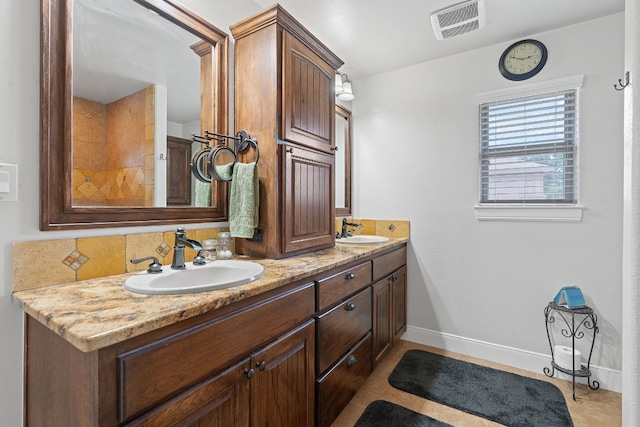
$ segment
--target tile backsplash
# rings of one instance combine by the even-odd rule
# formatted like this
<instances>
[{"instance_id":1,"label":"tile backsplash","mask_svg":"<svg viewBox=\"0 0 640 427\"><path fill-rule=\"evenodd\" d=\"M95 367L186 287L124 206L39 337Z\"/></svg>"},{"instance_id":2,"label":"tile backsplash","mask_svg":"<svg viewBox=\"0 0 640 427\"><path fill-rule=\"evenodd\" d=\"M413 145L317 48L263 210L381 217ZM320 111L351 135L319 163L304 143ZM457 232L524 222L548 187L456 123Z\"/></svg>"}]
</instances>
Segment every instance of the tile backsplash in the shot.
<instances>
[{"instance_id":1,"label":"tile backsplash","mask_svg":"<svg viewBox=\"0 0 640 427\"><path fill-rule=\"evenodd\" d=\"M58 284L144 270L150 262L143 262L134 266L129 260L150 256L155 256L161 264L170 264L173 256L174 231L162 232L56 240L20 242L13 243L13 292ZM187 230L187 237L200 241L209 238L215 238L219 232L229 230L225 228L210 228L208 229ZM188 248L185 252L185 260L191 262L196 253Z\"/></svg>"},{"instance_id":2,"label":"tile backsplash","mask_svg":"<svg viewBox=\"0 0 640 427\"><path fill-rule=\"evenodd\" d=\"M134 266L129 260L154 255L162 265L170 264L173 256L174 231L69 239L20 242L13 243L13 292L113 275L144 270L150 262L143 262ZM409 238L409 221L391 220L351 219L348 221L362 224L362 228L356 229L350 228L353 234L372 234L390 237ZM209 228L206 229L187 230L187 237L199 241L209 238L215 238L219 232L229 230L225 228ZM196 253L188 248L185 252L185 260L191 262ZM336 220L336 231L340 231L342 218Z\"/></svg>"}]
</instances>

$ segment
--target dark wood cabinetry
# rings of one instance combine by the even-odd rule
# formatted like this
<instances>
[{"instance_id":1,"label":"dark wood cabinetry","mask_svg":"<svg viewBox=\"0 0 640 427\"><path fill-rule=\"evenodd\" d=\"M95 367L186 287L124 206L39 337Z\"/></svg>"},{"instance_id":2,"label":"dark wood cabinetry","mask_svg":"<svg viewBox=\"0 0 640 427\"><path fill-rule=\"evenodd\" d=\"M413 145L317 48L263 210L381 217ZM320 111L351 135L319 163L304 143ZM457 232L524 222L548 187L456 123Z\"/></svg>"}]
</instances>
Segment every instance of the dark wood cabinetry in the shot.
<instances>
[{"instance_id":1,"label":"dark wood cabinetry","mask_svg":"<svg viewBox=\"0 0 640 427\"><path fill-rule=\"evenodd\" d=\"M192 154L191 150L192 142L186 139L171 136L167 136L167 159L166 166L167 198L167 205L191 205L191 176L190 165Z\"/></svg>"},{"instance_id":2,"label":"dark wood cabinetry","mask_svg":"<svg viewBox=\"0 0 640 427\"><path fill-rule=\"evenodd\" d=\"M317 410L316 414L317 420L316 427L322 427L330 426L344 408L361 387L371 373L371 332L369 332L334 365L317 380Z\"/></svg>"},{"instance_id":3,"label":"dark wood cabinetry","mask_svg":"<svg viewBox=\"0 0 640 427\"><path fill-rule=\"evenodd\" d=\"M249 427L249 383L244 371L250 365L250 361L247 357L223 372L191 388L153 410L129 423L126 427L159 426L173 426L177 425L195 427L211 425Z\"/></svg>"},{"instance_id":4,"label":"dark wood cabinetry","mask_svg":"<svg viewBox=\"0 0 640 427\"><path fill-rule=\"evenodd\" d=\"M335 224L334 219L334 156L297 146L290 145L285 148L283 179L284 184L283 199L284 214L282 218L283 242L284 252L289 253L302 252L319 247L325 247L333 245Z\"/></svg>"},{"instance_id":5,"label":"dark wood cabinetry","mask_svg":"<svg viewBox=\"0 0 640 427\"><path fill-rule=\"evenodd\" d=\"M260 145L260 158L258 169L260 184L260 217L259 228L263 231L259 240L239 240L236 244L236 252L259 257L280 258L334 245L335 219L334 194L334 114L335 102L333 81L336 70L343 62L281 7L276 6L229 27L235 40L235 129L247 129Z\"/></svg>"},{"instance_id":6,"label":"dark wood cabinetry","mask_svg":"<svg viewBox=\"0 0 640 427\"><path fill-rule=\"evenodd\" d=\"M316 382L316 426L329 426L335 419L371 373L371 333L372 317L371 288L372 268L370 260L365 260L346 268L335 269L316 281L316 291L317 305L319 312L317 316L317 353L316 362L318 378Z\"/></svg>"},{"instance_id":7,"label":"dark wood cabinetry","mask_svg":"<svg viewBox=\"0 0 640 427\"><path fill-rule=\"evenodd\" d=\"M314 388L315 326L314 322L310 321L252 356L251 361L252 368L255 373L251 381L251 426L287 426L314 427Z\"/></svg>"},{"instance_id":8,"label":"dark wood cabinetry","mask_svg":"<svg viewBox=\"0 0 640 427\"><path fill-rule=\"evenodd\" d=\"M374 367L385 356L390 349L392 344L391 325L392 297L390 277L381 280L372 285L373 317L373 338L372 355Z\"/></svg>"},{"instance_id":9,"label":"dark wood cabinetry","mask_svg":"<svg viewBox=\"0 0 640 427\"><path fill-rule=\"evenodd\" d=\"M90 353L83 353L31 317L27 317L26 385L27 425L68 426L72 425L95 426L142 425L155 426L176 425L198 425L196 421L214 418L233 422L220 425L248 425L246 420L281 419L283 412L274 414L271 404L282 407L288 417L295 417L295 423L277 422L273 425L313 425L301 420L313 420L315 365L315 299L314 282L286 286L257 300L235 304ZM281 394L290 387L294 392Z\"/></svg>"},{"instance_id":10,"label":"dark wood cabinetry","mask_svg":"<svg viewBox=\"0 0 640 427\"><path fill-rule=\"evenodd\" d=\"M378 361L406 329L406 246L373 257L369 256L264 293L95 351L83 352L30 316L26 316L25 426L195 426L210 425L233 426L329 426L335 419L371 373L373 364Z\"/></svg>"},{"instance_id":11,"label":"dark wood cabinetry","mask_svg":"<svg viewBox=\"0 0 640 427\"><path fill-rule=\"evenodd\" d=\"M373 259L373 275L376 282L372 285L373 317L373 340L372 347L374 368L400 338L406 330L406 289L407 285L406 276L406 246L394 251Z\"/></svg>"}]
</instances>

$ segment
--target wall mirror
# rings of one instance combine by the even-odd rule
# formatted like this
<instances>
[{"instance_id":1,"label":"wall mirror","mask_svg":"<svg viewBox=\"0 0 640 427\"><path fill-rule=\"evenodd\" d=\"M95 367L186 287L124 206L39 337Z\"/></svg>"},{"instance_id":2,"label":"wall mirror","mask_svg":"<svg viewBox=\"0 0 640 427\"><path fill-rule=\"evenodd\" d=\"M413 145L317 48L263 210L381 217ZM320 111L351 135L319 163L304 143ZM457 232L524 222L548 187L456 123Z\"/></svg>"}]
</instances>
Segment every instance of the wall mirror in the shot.
<instances>
[{"instance_id":1,"label":"wall mirror","mask_svg":"<svg viewBox=\"0 0 640 427\"><path fill-rule=\"evenodd\" d=\"M188 142L192 133L201 134L206 130L228 134L227 89L228 35L172 0L42 0L41 67L41 230L219 221L226 218L227 184L214 181L205 188L198 188L185 161L201 144ZM195 197L197 191L209 197Z\"/></svg>"},{"instance_id":2,"label":"wall mirror","mask_svg":"<svg viewBox=\"0 0 640 427\"><path fill-rule=\"evenodd\" d=\"M335 141L336 149L335 160L335 169L336 173L335 180L335 192L336 216L352 216L352 198L351 194L352 182L352 174L351 170L352 160L352 145L351 112L347 109L340 105L336 104L335 121Z\"/></svg>"}]
</instances>

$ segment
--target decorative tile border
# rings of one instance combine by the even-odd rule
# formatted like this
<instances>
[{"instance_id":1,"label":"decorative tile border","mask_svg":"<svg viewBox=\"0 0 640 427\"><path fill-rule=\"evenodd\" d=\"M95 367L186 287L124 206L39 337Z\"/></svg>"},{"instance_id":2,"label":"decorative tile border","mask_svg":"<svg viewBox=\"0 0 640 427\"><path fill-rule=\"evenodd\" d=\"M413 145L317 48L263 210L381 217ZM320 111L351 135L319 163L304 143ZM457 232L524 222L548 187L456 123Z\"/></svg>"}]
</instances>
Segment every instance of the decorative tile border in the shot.
<instances>
[{"instance_id":1,"label":"decorative tile border","mask_svg":"<svg viewBox=\"0 0 640 427\"><path fill-rule=\"evenodd\" d=\"M17 242L13 243L13 292L78 281L143 270L148 267L145 263L134 265L129 260L149 256L156 256L162 264L172 263L174 232L156 232L125 235L86 238ZM187 237L198 240L215 237L220 231L229 231L225 228L187 230ZM194 256L193 251L186 251L185 261L192 261Z\"/></svg>"},{"instance_id":2,"label":"decorative tile border","mask_svg":"<svg viewBox=\"0 0 640 427\"><path fill-rule=\"evenodd\" d=\"M78 281L143 270L148 267L145 263L134 265L129 260L153 255L157 257L162 264L170 264L173 256L174 231L86 238L19 242L13 243L13 292ZM362 228L353 230L352 234L371 234L389 237L408 238L410 230L409 221L399 220L348 219L349 221L361 224ZM229 230L225 228L208 228L210 229L187 230L187 237L200 241L209 238L215 238L219 232ZM194 255L193 251L186 251L185 261L192 261ZM336 231L340 231L342 218L336 220Z\"/></svg>"}]
</instances>

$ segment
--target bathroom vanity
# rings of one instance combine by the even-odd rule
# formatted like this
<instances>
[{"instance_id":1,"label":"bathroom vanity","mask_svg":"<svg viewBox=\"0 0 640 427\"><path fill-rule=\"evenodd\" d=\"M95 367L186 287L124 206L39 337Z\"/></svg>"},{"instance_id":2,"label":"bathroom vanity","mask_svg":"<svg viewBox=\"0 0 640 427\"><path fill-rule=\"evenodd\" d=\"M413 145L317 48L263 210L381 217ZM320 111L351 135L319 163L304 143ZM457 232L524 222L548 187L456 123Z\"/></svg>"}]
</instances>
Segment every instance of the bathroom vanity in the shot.
<instances>
[{"instance_id":1,"label":"bathroom vanity","mask_svg":"<svg viewBox=\"0 0 640 427\"><path fill-rule=\"evenodd\" d=\"M26 311L25 423L30 426L197 425L201 422L215 420L221 425L258 426L262 425L329 426L406 328L406 239L392 239L387 243L336 247L281 260L253 260L264 265L266 274L254 282L233 288L194 294L149 296L126 292L121 286L131 273L14 293L14 298Z\"/></svg>"}]
</instances>

